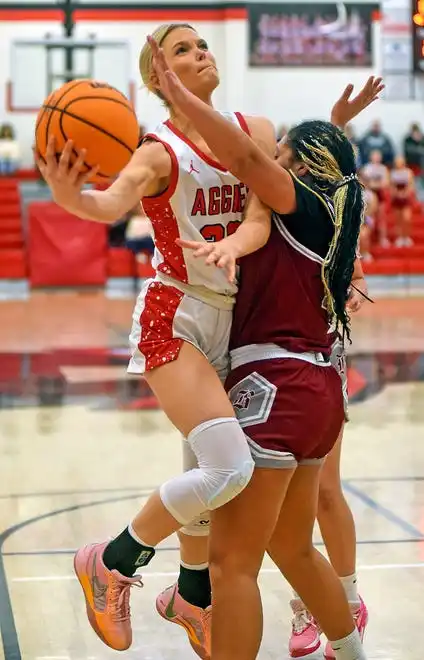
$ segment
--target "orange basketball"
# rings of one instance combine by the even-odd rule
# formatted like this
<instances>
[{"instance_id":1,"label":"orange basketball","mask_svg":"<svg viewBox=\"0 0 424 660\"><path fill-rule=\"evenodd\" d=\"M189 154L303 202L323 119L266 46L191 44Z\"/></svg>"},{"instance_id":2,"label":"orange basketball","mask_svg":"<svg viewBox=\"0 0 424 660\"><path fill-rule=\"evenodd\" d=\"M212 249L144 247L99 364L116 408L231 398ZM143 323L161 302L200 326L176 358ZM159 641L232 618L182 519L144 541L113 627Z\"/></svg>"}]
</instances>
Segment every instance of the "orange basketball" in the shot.
<instances>
[{"instance_id":1,"label":"orange basketball","mask_svg":"<svg viewBox=\"0 0 424 660\"><path fill-rule=\"evenodd\" d=\"M138 145L139 133L139 124L131 103L121 92L105 83L86 79L70 81L56 90L44 101L37 118L35 132L37 150L44 159L49 137L54 136L57 155L62 152L67 140L71 139L74 143L75 159L80 149L86 149L85 165L86 171L97 165L101 168L95 178L95 182L104 182L118 174L127 164Z\"/></svg>"}]
</instances>

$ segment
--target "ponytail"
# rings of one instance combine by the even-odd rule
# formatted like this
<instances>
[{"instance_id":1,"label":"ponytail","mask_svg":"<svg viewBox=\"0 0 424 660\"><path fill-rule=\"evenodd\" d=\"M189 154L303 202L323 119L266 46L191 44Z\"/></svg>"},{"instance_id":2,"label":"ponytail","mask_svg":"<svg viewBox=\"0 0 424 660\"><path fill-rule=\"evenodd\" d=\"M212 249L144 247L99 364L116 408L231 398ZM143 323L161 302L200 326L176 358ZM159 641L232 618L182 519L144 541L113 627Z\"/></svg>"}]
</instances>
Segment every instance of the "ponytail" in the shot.
<instances>
[{"instance_id":1,"label":"ponytail","mask_svg":"<svg viewBox=\"0 0 424 660\"><path fill-rule=\"evenodd\" d=\"M343 332L350 341L350 320L346 310L346 303L353 273L360 230L364 215L363 187L356 176L355 157L352 145L340 129L327 122L319 121L306 121L291 129L287 135L288 144L293 150L295 160L303 162L307 167L314 183L312 190L326 206L334 226L334 235L322 266L322 280L325 292L323 304L329 315L330 321L335 323L336 327L342 326Z\"/></svg>"}]
</instances>

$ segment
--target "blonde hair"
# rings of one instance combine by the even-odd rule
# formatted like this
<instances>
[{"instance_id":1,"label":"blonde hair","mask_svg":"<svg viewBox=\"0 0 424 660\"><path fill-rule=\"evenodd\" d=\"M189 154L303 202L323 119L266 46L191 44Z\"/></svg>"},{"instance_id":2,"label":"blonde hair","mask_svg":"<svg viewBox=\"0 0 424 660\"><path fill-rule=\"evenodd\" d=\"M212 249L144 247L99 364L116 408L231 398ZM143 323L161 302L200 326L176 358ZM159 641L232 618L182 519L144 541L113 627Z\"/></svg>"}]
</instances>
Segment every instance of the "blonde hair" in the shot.
<instances>
[{"instance_id":1,"label":"blonde hair","mask_svg":"<svg viewBox=\"0 0 424 660\"><path fill-rule=\"evenodd\" d=\"M329 314L330 319L343 327L348 339L350 338L350 322L345 306L352 277L360 228L363 220L364 206L362 187L357 177L354 151L351 144L341 130L327 122L315 120L303 122L289 131L287 143L293 150L294 160L303 162L307 166L312 186L297 179L298 183L307 188L320 199L328 211L334 227L333 237L322 265L322 281L325 295L324 306Z\"/></svg>"},{"instance_id":2,"label":"blonde hair","mask_svg":"<svg viewBox=\"0 0 424 660\"><path fill-rule=\"evenodd\" d=\"M140 52L139 61L139 69L142 80L147 89L158 97L167 105L169 105L161 93L152 83L152 74L154 73L152 51L150 46L147 41ZM186 23L170 23L168 24L163 24L156 28L151 35L160 46L162 45L166 37L174 30L180 28L186 28L195 31L193 27Z\"/></svg>"}]
</instances>

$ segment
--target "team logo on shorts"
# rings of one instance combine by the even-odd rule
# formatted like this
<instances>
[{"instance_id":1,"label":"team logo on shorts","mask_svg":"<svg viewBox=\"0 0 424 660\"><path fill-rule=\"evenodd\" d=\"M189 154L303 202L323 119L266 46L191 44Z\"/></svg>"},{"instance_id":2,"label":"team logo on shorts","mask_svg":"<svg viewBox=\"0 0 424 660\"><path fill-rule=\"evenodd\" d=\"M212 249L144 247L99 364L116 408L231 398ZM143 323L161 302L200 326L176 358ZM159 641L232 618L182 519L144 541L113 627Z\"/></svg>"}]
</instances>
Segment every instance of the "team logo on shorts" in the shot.
<instances>
[{"instance_id":1,"label":"team logo on shorts","mask_svg":"<svg viewBox=\"0 0 424 660\"><path fill-rule=\"evenodd\" d=\"M240 390L237 394L236 399L232 403L234 408L238 410L248 410L252 398L256 393L252 390Z\"/></svg>"},{"instance_id":2,"label":"team logo on shorts","mask_svg":"<svg viewBox=\"0 0 424 660\"><path fill-rule=\"evenodd\" d=\"M336 356L337 364L336 368L340 375L345 373L346 363L346 362L344 353L337 353Z\"/></svg>"},{"instance_id":3,"label":"team logo on shorts","mask_svg":"<svg viewBox=\"0 0 424 660\"><path fill-rule=\"evenodd\" d=\"M228 393L231 402L234 408L239 423L242 428L253 425L265 423L268 420L277 391L277 386L270 382L264 377L256 372L252 372L232 387Z\"/></svg>"}]
</instances>

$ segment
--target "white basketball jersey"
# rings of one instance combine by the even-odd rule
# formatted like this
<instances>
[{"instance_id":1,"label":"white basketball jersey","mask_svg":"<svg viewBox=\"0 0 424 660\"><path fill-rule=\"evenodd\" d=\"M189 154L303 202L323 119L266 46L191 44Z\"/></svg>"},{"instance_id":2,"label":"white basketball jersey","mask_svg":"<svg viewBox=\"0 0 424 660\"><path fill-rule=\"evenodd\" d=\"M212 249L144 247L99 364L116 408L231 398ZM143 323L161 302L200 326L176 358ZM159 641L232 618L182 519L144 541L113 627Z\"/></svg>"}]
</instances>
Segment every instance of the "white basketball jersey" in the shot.
<instances>
[{"instance_id":1,"label":"white basketball jersey","mask_svg":"<svg viewBox=\"0 0 424 660\"><path fill-rule=\"evenodd\" d=\"M223 270L206 265L203 258L194 258L191 250L180 248L174 241L178 238L195 241L218 241L233 233L238 227L241 220L247 197L247 188L217 162L202 152L168 120L145 137L151 137L164 144L172 160L172 171L169 186L164 193L155 197L142 198L143 207L152 224L154 234L155 250L153 265L159 273L188 285L201 286L220 294L235 295L237 286L229 283ZM243 117L237 113L224 113L228 120L247 130Z\"/></svg>"}]
</instances>

